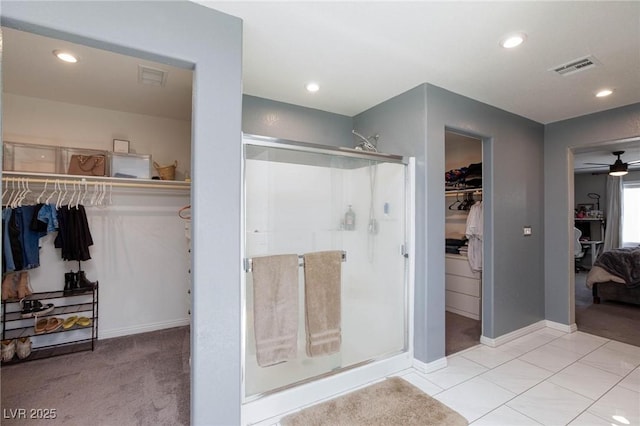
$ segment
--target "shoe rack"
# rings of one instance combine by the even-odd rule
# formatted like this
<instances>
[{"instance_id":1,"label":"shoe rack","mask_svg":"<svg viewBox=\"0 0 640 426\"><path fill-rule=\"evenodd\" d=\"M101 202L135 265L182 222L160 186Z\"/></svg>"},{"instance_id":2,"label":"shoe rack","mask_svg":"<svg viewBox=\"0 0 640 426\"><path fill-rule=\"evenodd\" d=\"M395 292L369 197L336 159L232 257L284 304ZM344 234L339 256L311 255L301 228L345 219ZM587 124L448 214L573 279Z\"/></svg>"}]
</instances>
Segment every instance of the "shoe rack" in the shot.
<instances>
[{"instance_id":1,"label":"shoe rack","mask_svg":"<svg viewBox=\"0 0 640 426\"><path fill-rule=\"evenodd\" d=\"M16 299L9 299L2 302L2 341L9 341L29 337L33 346L30 355L23 359L16 356L10 361L2 361L2 365L28 361L83 351L93 351L98 337L98 281L93 288L71 293L63 291L41 292L31 294L24 300L38 300L44 305L54 303L54 309L40 316L24 318L20 301ZM47 320L54 325L50 330L42 330L36 327L39 320ZM68 321L64 324L65 320L75 316L86 319L80 322Z\"/></svg>"}]
</instances>

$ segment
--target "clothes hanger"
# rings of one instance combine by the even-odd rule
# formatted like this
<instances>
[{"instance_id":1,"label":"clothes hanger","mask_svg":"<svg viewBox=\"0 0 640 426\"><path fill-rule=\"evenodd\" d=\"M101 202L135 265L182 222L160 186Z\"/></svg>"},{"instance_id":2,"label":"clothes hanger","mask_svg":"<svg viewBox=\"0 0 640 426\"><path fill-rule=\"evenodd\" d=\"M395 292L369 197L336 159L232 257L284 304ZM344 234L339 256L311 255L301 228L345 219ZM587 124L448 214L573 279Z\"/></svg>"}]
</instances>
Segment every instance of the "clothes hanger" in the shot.
<instances>
[{"instance_id":1,"label":"clothes hanger","mask_svg":"<svg viewBox=\"0 0 640 426\"><path fill-rule=\"evenodd\" d=\"M178 216L183 219L190 220L191 218L191 205L186 205L178 210Z\"/></svg>"},{"instance_id":2,"label":"clothes hanger","mask_svg":"<svg viewBox=\"0 0 640 426\"><path fill-rule=\"evenodd\" d=\"M39 195L36 200L36 204L41 204L41 200L44 195L46 192L48 183L48 179L45 179L45 182L43 190Z\"/></svg>"},{"instance_id":3,"label":"clothes hanger","mask_svg":"<svg viewBox=\"0 0 640 426\"><path fill-rule=\"evenodd\" d=\"M449 205L448 209L450 210L454 210L455 208L453 207L457 204L455 203L460 203L459 197L459 193L457 191L456 194L456 200L450 205Z\"/></svg>"}]
</instances>

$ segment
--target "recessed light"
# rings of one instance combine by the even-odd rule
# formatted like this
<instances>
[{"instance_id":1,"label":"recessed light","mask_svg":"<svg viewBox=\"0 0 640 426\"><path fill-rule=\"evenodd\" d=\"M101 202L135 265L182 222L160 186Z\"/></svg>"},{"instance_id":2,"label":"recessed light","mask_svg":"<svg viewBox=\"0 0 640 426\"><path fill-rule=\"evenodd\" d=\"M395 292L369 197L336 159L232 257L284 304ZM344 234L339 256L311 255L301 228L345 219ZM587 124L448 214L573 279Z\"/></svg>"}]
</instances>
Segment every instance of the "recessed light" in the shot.
<instances>
[{"instance_id":1,"label":"recessed light","mask_svg":"<svg viewBox=\"0 0 640 426\"><path fill-rule=\"evenodd\" d=\"M306 85L306 90L313 93L313 92L317 92L319 89L320 88L318 84L314 82L311 82Z\"/></svg>"},{"instance_id":2,"label":"recessed light","mask_svg":"<svg viewBox=\"0 0 640 426\"><path fill-rule=\"evenodd\" d=\"M78 62L78 58L72 54L71 53L59 50L54 50L53 53L57 58L65 62L72 63L76 63Z\"/></svg>"},{"instance_id":3,"label":"recessed light","mask_svg":"<svg viewBox=\"0 0 640 426\"><path fill-rule=\"evenodd\" d=\"M517 33L515 34L511 34L507 36L500 41L500 45L504 48L510 49L516 47L520 45L525 41L526 37L525 33Z\"/></svg>"},{"instance_id":4,"label":"recessed light","mask_svg":"<svg viewBox=\"0 0 640 426\"><path fill-rule=\"evenodd\" d=\"M602 97L606 97L612 94L613 92L613 90L609 89L605 89L598 91L595 96L600 98Z\"/></svg>"}]
</instances>

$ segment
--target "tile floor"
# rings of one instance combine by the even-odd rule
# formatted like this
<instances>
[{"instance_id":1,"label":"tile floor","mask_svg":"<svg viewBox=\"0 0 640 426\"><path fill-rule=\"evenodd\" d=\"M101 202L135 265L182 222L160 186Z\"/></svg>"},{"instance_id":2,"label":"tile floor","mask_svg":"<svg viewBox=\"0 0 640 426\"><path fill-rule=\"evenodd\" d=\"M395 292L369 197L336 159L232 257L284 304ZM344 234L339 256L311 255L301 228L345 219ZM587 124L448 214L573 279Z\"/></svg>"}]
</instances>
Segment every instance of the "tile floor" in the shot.
<instances>
[{"instance_id":1,"label":"tile floor","mask_svg":"<svg viewBox=\"0 0 640 426\"><path fill-rule=\"evenodd\" d=\"M580 332L569 334L549 328L545 328L495 348L476 346L448 357L448 367L428 374L412 369L399 374L405 379L461 414L474 426L559 425L593 426L640 425L640 347L627 344Z\"/></svg>"}]
</instances>

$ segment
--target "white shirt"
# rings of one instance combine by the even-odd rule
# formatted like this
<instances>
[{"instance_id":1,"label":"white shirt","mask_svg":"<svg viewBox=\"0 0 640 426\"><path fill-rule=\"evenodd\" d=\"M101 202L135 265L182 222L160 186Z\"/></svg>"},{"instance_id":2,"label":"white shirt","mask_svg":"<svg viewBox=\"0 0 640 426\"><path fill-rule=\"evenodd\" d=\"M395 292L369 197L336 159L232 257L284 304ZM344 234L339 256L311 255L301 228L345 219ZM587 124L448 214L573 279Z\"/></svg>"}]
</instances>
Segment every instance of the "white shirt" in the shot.
<instances>
[{"instance_id":1,"label":"white shirt","mask_svg":"<svg viewBox=\"0 0 640 426\"><path fill-rule=\"evenodd\" d=\"M482 267L483 251L482 247L483 237L483 213L482 202L478 200L471 208L467 218L465 234L469 241L468 259L470 266L473 271L481 271Z\"/></svg>"}]
</instances>

